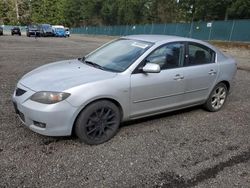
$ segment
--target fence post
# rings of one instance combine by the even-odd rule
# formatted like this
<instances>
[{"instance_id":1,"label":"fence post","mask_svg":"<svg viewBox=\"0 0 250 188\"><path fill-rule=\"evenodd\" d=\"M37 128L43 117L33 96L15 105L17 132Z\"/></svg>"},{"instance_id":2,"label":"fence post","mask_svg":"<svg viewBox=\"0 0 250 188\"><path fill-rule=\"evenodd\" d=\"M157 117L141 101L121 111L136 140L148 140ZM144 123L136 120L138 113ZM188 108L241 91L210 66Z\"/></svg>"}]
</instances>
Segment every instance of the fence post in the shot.
<instances>
[{"instance_id":1,"label":"fence post","mask_svg":"<svg viewBox=\"0 0 250 188\"><path fill-rule=\"evenodd\" d=\"M234 19L233 22L233 23L230 34L229 41L231 41L233 32L234 31L235 21Z\"/></svg>"},{"instance_id":2,"label":"fence post","mask_svg":"<svg viewBox=\"0 0 250 188\"><path fill-rule=\"evenodd\" d=\"M150 31L151 35L153 33L154 25L152 22L151 29L151 33Z\"/></svg>"},{"instance_id":3,"label":"fence post","mask_svg":"<svg viewBox=\"0 0 250 188\"><path fill-rule=\"evenodd\" d=\"M211 23L211 27L210 27L208 40L211 40L211 36L213 24L213 20Z\"/></svg>"},{"instance_id":4,"label":"fence post","mask_svg":"<svg viewBox=\"0 0 250 188\"><path fill-rule=\"evenodd\" d=\"M177 34L178 23L176 23L175 34L176 36Z\"/></svg>"},{"instance_id":5,"label":"fence post","mask_svg":"<svg viewBox=\"0 0 250 188\"><path fill-rule=\"evenodd\" d=\"M192 38L192 34L193 26L193 22L192 20L189 33L189 37Z\"/></svg>"},{"instance_id":6,"label":"fence post","mask_svg":"<svg viewBox=\"0 0 250 188\"><path fill-rule=\"evenodd\" d=\"M126 25L125 34L123 35L128 35L128 24Z\"/></svg>"},{"instance_id":7,"label":"fence post","mask_svg":"<svg viewBox=\"0 0 250 188\"><path fill-rule=\"evenodd\" d=\"M122 31L123 33L124 25L120 25L119 27L120 31L119 29L120 35L121 36L123 36Z\"/></svg>"},{"instance_id":8,"label":"fence post","mask_svg":"<svg viewBox=\"0 0 250 188\"><path fill-rule=\"evenodd\" d=\"M164 34L166 34L166 26L167 24L165 22L164 29Z\"/></svg>"}]
</instances>

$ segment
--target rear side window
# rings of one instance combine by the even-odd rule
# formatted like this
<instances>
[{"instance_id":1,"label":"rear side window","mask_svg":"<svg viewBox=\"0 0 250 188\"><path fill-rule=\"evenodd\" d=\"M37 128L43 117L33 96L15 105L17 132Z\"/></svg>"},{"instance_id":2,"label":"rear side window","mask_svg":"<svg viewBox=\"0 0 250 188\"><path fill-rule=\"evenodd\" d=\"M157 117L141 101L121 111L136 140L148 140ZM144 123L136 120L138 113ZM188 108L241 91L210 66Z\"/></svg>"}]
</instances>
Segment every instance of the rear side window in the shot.
<instances>
[{"instance_id":1,"label":"rear side window","mask_svg":"<svg viewBox=\"0 0 250 188\"><path fill-rule=\"evenodd\" d=\"M188 58L185 64L187 66L200 65L204 64L213 63L215 62L215 52L211 49L205 46L195 43L188 43Z\"/></svg>"}]
</instances>

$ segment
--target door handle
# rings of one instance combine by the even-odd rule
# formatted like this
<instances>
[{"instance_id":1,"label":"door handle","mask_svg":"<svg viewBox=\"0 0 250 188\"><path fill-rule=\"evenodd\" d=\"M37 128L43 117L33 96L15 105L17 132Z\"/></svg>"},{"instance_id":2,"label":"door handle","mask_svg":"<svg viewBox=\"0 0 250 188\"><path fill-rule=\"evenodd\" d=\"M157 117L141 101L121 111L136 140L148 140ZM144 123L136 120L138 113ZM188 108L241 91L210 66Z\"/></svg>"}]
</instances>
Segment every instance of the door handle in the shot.
<instances>
[{"instance_id":1,"label":"door handle","mask_svg":"<svg viewBox=\"0 0 250 188\"><path fill-rule=\"evenodd\" d=\"M210 75L215 75L217 72L215 70L211 69L208 73Z\"/></svg>"},{"instance_id":2,"label":"door handle","mask_svg":"<svg viewBox=\"0 0 250 188\"><path fill-rule=\"evenodd\" d=\"M172 79L177 80L183 80L184 78L185 77L179 74L176 74L174 78Z\"/></svg>"}]
</instances>

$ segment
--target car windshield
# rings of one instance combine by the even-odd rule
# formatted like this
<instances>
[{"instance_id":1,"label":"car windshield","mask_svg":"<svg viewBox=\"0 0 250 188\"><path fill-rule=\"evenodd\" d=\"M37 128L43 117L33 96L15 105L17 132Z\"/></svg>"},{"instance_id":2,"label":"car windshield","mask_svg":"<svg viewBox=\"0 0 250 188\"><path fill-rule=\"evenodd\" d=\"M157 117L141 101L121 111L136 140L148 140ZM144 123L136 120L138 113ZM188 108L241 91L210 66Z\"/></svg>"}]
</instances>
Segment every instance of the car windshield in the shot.
<instances>
[{"instance_id":1,"label":"car windshield","mask_svg":"<svg viewBox=\"0 0 250 188\"><path fill-rule=\"evenodd\" d=\"M98 50L92 53L88 56L86 57L85 62L90 62L98 65L98 66L103 68L103 70L107 70L115 72L123 72L148 49L154 44L152 43L142 41L126 39L120 39L106 45Z\"/></svg>"},{"instance_id":2,"label":"car windshield","mask_svg":"<svg viewBox=\"0 0 250 188\"><path fill-rule=\"evenodd\" d=\"M35 25L34 25L27 26L31 29L37 29L37 26Z\"/></svg>"},{"instance_id":3,"label":"car windshield","mask_svg":"<svg viewBox=\"0 0 250 188\"><path fill-rule=\"evenodd\" d=\"M65 31L64 28L56 28L55 30L59 32L61 31Z\"/></svg>"},{"instance_id":4,"label":"car windshield","mask_svg":"<svg viewBox=\"0 0 250 188\"><path fill-rule=\"evenodd\" d=\"M42 26L45 31L51 31L52 30L52 26L50 25L45 24L43 25Z\"/></svg>"}]
</instances>

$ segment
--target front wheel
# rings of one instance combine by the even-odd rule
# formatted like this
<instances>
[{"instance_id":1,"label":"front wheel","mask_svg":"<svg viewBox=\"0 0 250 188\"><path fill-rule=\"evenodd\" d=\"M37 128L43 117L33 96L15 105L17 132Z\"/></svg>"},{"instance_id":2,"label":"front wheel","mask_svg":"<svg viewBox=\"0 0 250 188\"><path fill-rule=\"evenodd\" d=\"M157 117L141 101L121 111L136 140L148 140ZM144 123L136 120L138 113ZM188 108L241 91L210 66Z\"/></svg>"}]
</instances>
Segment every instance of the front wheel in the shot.
<instances>
[{"instance_id":1,"label":"front wheel","mask_svg":"<svg viewBox=\"0 0 250 188\"><path fill-rule=\"evenodd\" d=\"M113 137L116 133L119 127L121 119L121 116L119 108L113 103L109 101L103 100L102 101L98 101L93 103L88 106L82 111L77 119L75 127L75 132L79 139L87 144L94 145L101 144L107 141Z\"/></svg>"},{"instance_id":2,"label":"front wheel","mask_svg":"<svg viewBox=\"0 0 250 188\"><path fill-rule=\"evenodd\" d=\"M215 86L208 99L204 105L204 106L208 111L215 112L220 110L224 105L226 101L228 93L228 90L225 84L224 83L220 83Z\"/></svg>"}]
</instances>

